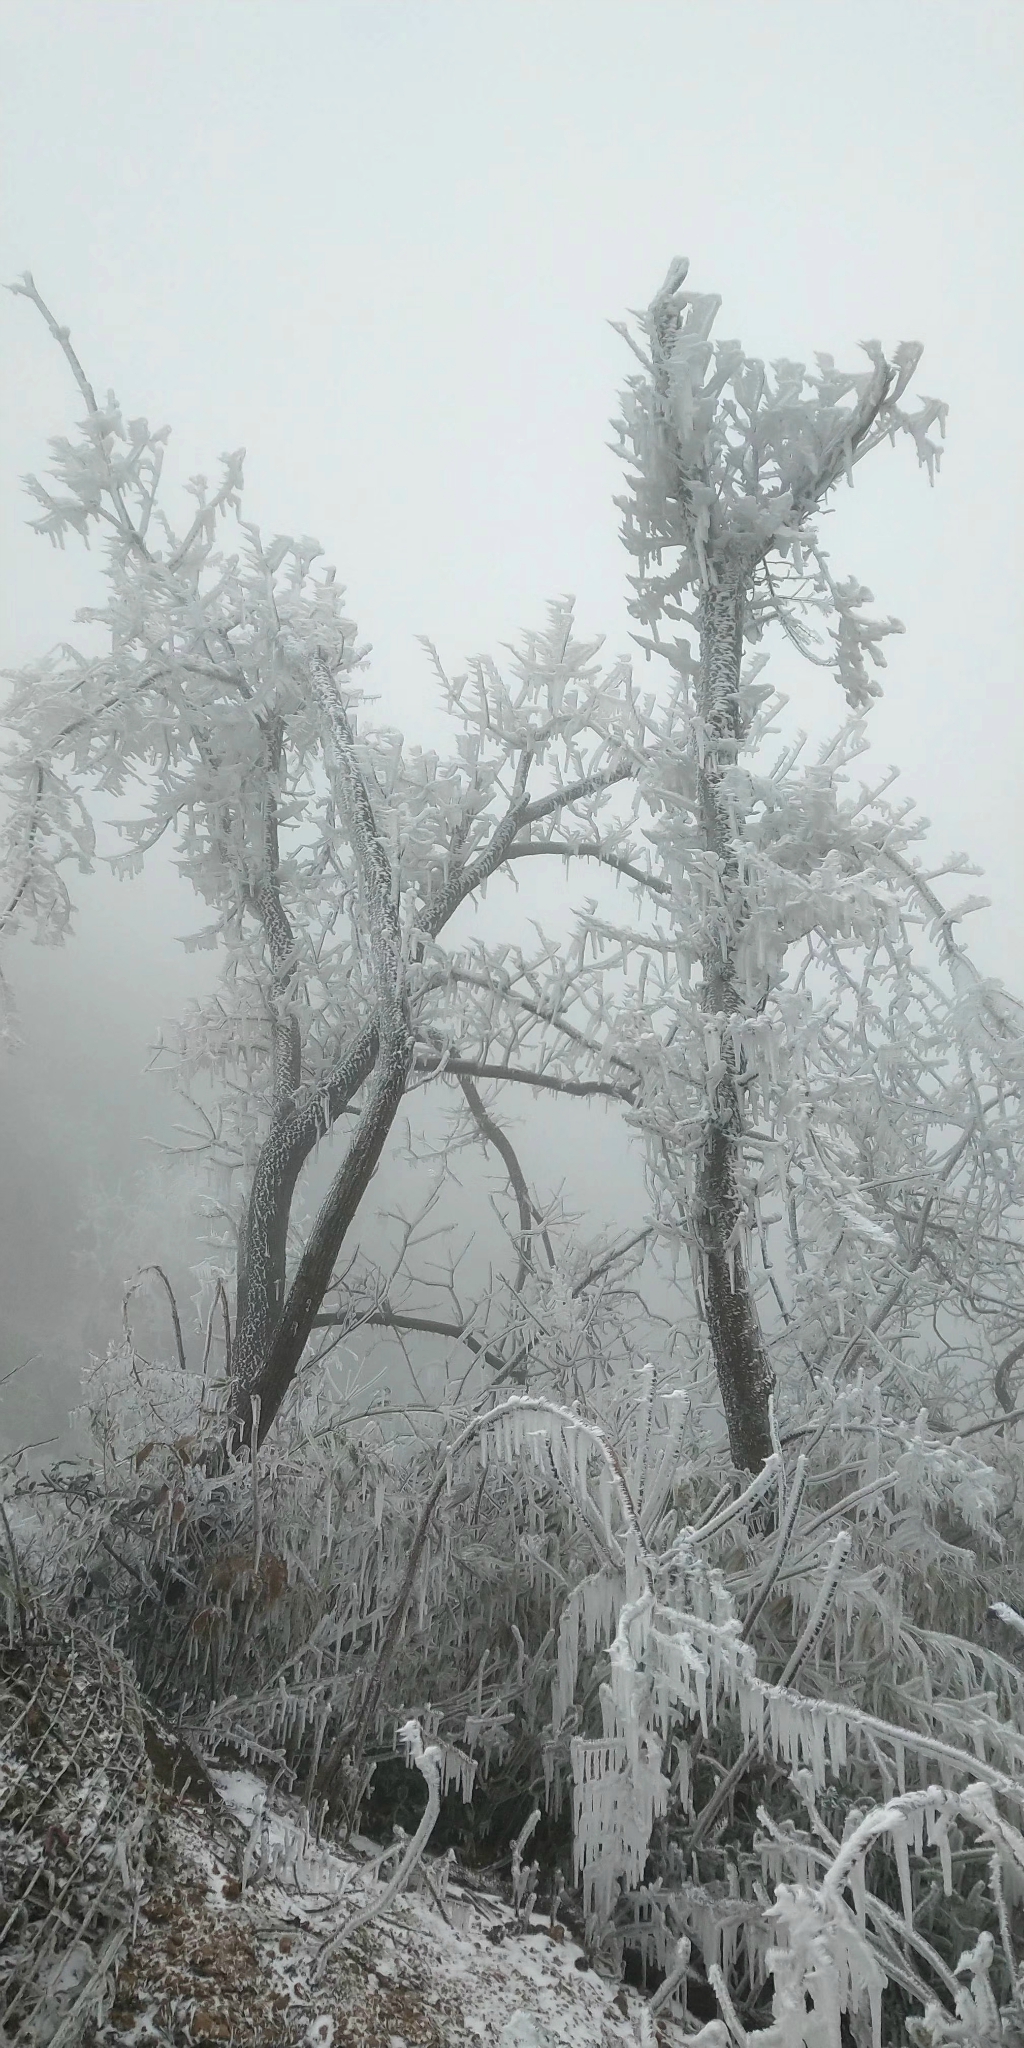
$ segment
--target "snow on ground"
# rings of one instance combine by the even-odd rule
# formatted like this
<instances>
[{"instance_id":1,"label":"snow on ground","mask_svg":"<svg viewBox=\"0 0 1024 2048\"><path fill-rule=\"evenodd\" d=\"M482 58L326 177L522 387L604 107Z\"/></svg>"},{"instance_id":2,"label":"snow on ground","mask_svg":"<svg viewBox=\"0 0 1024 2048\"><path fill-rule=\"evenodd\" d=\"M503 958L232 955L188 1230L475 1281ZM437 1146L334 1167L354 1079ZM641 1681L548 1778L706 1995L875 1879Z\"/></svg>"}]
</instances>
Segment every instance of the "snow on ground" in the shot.
<instances>
[{"instance_id":1,"label":"snow on ground","mask_svg":"<svg viewBox=\"0 0 1024 2048\"><path fill-rule=\"evenodd\" d=\"M346 1850L311 1839L297 1803L270 1793L264 1782L246 1771L213 1772L215 1783L235 1824L229 1855L219 1854L209 1829L180 1844L185 1861L200 1865L205 1883L205 1917L224 1942L232 1930L253 1951L252 1994L272 2024L261 2036L323 2048L492 2048L617 2048L640 2040L641 1998L595 1972L567 1932L536 1919L527 1933L516 1932L515 1915L502 1899L447 1876L442 1861L434 1865L433 1890L410 1890L346 1942L338 1940L346 1924L384 1889L380 1848L357 1838ZM224 1999L211 1997L199 2006L199 2026L188 2029L195 2040L226 2041ZM658 2022L665 2046L685 2038L673 2022ZM198 1934L191 1943L179 1934L183 1963ZM146 2030L135 2024L133 2038L143 2041Z\"/></svg>"},{"instance_id":2,"label":"snow on ground","mask_svg":"<svg viewBox=\"0 0 1024 2048\"><path fill-rule=\"evenodd\" d=\"M344 1847L312 1838L303 1806L245 1770L208 1772L145 1717L121 1663L84 1631L77 1636L10 1646L0 1664L0 1919L10 1924L0 1947L0 2032L41 2048L324 2048L659 2048L674 2048L684 2037L677 2022L652 2018L645 2000L594 1971L567 1929L536 1919L522 1926L508 1903L446 1857L427 1857L394 1898L405 1837L383 1850L358 1837ZM722 2048L721 2021L689 2039Z\"/></svg>"}]
</instances>

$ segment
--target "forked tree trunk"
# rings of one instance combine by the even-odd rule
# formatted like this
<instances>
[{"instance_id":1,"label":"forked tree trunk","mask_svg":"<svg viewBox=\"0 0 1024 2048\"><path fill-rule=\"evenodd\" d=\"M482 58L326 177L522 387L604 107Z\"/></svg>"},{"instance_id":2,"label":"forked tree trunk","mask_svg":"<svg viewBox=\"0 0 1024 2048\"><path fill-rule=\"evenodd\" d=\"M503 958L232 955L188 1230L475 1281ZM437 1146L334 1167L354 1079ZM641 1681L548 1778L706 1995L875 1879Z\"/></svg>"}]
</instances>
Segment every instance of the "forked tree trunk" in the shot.
<instances>
[{"instance_id":1,"label":"forked tree trunk","mask_svg":"<svg viewBox=\"0 0 1024 2048\"><path fill-rule=\"evenodd\" d=\"M239 1246L237 1269L237 1323L234 1347L235 1406L245 1414L255 1393L263 1400L262 1382L267 1369L275 1333L285 1305L288 1230L298 1176L326 1128L332 1128L354 1095L371 1077L379 1054L377 1031L368 1026L352 1047L323 1098L313 1099L299 1110L286 1101L278 1111L255 1165ZM381 1132L381 1146L388 1132Z\"/></svg>"},{"instance_id":2,"label":"forked tree trunk","mask_svg":"<svg viewBox=\"0 0 1024 2048\"><path fill-rule=\"evenodd\" d=\"M352 730L332 680L317 659L310 671L327 730L333 733L349 828L357 845L366 925L377 990L377 1014L361 1031L322 1087L301 1100L301 1054L290 1004L295 961L293 936L281 904L275 803L271 791L276 758L269 750L265 879L251 897L266 933L275 979L273 1124L256 1161L238 1253L236 1329L232 1353L232 1424L235 1437L249 1438L258 1400L260 1442L279 1411L331 1282L334 1264L380 1158L403 1097L413 1057L413 1030L403 985L402 938L388 852L376 827L370 795L355 758ZM503 865L521 831L636 774L636 760L629 755L531 803L526 788L531 756L522 753L512 801L483 850L448 876L420 910L412 962L420 964L424 941L438 937L460 906ZM319 1138L333 1127L363 1087L367 1095L356 1129L290 1283L287 1277L287 1233L298 1176Z\"/></svg>"},{"instance_id":3,"label":"forked tree trunk","mask_svg":"<svg viewBox=\"0 0 1024 2048\"><path fill-rule=\"evenodd\" d=\"M287 1293L287 1299L266 1337L259 1368L249 1385L236 1380L235 1397L237 1420L247 1438L252 1428L253 1395L259 1400L258 1443L263 1441L294 1378L330 1282L339 1252L375 1171L404 1095L414 1050L413 1033L408 1029L393 1033L382 1046L365 1105L343 1161L320 1208ZM281 1199L290 1201L294 1180L281 1190Z\"/></svg>"},{"instance_id":4,"label":"forked tree trunk","mask_svg":"<svg viewBox=\"0 0 1024 2048\"><path fill-rule=\"evenodd\" d=\"M302 1068L298 1029L290 1008L295 952L292 930L281 905L275 778L280 766L279 734L270 734L264 844L265 877L251 895L266 935L274 971L274 1108L272 1129L258 1160L249 1199L239 1259L238 1320L232 1394L234 1430L262 1443L292 1382L331 1278L336 1259L379 1161L403 1097L413 1056L414 1039L402 967L402 933L389 853L379 832L367 784L357 759L351 723L331 669L318 653L310 665L310 682L333 748L357 870L376 1016L357 1036L323 1092L297 1107ZM298 1174L321 1129L330 1128L361 1086L369 1081L366 1099L344 1159L322 1205L290 1286L286 1284L287 1227Z\"/></svg>"},{"instance_id":5,"label":"forked tree trunk","mask_svg":"<svg viewBox=\"0 0 1024 2048\"><path fill-rule=\"evenodd\" d=\"M740 1228L743 1206L737 1171L743 1122L730 1033L722 1032L723 1072L711 1097L696 1177L696 1230L700 1245L704 1306L734 1462L739 1469L756 1471L772 1451L769 1404L774 1383L743 1254ZM740 731L739 688L749 564L740 559L729 573L718 565L718 580L704 589L699 605L700 667L696 693L699 734L698 803L702 842L717 863L718 909L708 900L702 961L704 1013L728 1017L741 1009L735 982L736 924L738 875L731 821L722 790L722 777L735 760Z\"/></svg>"}]
</instances>

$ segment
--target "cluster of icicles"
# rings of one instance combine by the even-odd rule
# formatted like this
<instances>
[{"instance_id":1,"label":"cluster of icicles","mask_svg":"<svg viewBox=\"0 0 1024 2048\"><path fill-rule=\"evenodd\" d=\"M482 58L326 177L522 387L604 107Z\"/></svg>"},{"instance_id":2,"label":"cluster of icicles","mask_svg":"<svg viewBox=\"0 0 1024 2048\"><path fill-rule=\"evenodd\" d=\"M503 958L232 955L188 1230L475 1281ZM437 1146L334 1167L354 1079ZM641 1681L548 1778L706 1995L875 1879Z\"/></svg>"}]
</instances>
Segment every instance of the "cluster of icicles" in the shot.
<instances>
[{"instance_id":1,"label":"cluster of icicles","mask_svg":"<svg viewBox=\"0 0 1024 2048\"><path fill-rule=\"evenodd\" d=\"M772 1087L783 1081L784 1047L771 1019L763 1014L752 1016L720 1013L706 1018L703 1028L706 1088L711 1097L729 1069L736 1073L765 1074Z\"/></svg>"},{"instance_id":2,"label":"cluster of icicles","mask_svg":"<svg viewBox=\"0 0 1024 2048\"><path fill-rule=\"evenodd\" d=\"M886 1970L872 1936L882 1909L866 1888L865 1857L885 1837L895 1861L902 1897L901 1937L937 1965L958 2017L937 2004L927 2009L913 2038L925 2048L950 2040L993 2044L1005 2039L989 1981L994 1943L985 1935L953 1974L915 1930L909 1856L936 1851L946 1896L954 1890L948 1827L960 1814L991 1844L990 1886L1004 1932L1004 1953L1013 1958L1007 1903L1024 1904L1024 1836L997 1810L995 1793L1019 1799L1024 1775L1024 1735L1002 1728L1000 1749L1013 1776L925 1734L891 1726L843 1701L811 1698L761 1679L720 1573L702 1564L698 1532L685 1529L662 1559L653 1559L644 1539L652 1520L638 1508L616 1452L599 1429L562 1409L528 1398L508 1404L481 1437L481 1456L527 1457L558 1478L595 1534L600 1525L609 1538L609 1564L580 1584L562 1611L553 1699L553 1734L573 1706L581 1651L609 1645L609 1679L601 1688L602 1734L572 1738L574 1869L593 1936L610 1927L619 1893L641 1891L654 1824L674 1798L691 1817L690 1748L679 1723L697 1721L705 1738L725 1705L736 1712L743 1745L785 1763L803 1796L826 1854L778 1828L761 1808L763 1877L774 1884L774 1902L762 1893L760 1920L774 1931L771 1943L739 1913L730 1921L697 1885L682 1887L677 1905L699 1935L733 2039L763 2048L841 2048L842 2014L868 2007L873 2048L880 2048ZM884 1766L899 1791L864 1816L852 1813L843 1842L832 1840L816 1812L815 1797L859 1755ZM725 1973L740 1938L762 1947L750 1961L775 1977L774 2019L770 2026L748 2037L729 2003ZM850 1542L845 1530L837 1537L803 1641L811 1652L824 1631ZM629 1478L641 1500L649 1430L644 1422ZM921 1790L906 1789L907 1750L921 1772ZM955 1790L951 1781L973 1766L975 1781ZM595 1498L588 1469L595 1452L599 1463ZM655 1573L675 1599L658 1597ZM767 1467L749 1492L765 1491ZM1024 1970L1020 1971L1015 1996L1024 2001ZM662 1768L666 1753L674 1757L671 1779ZM942 1784L923 1782L937 1765Z\"/></svg>"}]
</instances>

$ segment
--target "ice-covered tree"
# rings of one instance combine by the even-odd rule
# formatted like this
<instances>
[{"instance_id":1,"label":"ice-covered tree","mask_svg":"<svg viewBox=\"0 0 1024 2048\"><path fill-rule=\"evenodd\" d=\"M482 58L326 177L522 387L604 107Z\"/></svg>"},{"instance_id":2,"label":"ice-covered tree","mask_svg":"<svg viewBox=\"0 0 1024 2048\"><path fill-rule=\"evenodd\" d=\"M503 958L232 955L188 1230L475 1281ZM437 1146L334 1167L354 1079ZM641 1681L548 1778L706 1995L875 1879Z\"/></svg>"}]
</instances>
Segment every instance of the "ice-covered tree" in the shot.
<instances>
[{"instance_id":1,"label":"ice-covered tree","mask_svg":"<svg viewBox=\"0 0 1024 2048\"><path fill-rule=\"evenodd\" d=\"M84 792L141 792L142 810L119 868L134 873L164 835L174 835L177 864L212 914L199 942L223 950L218 992L193 1008L170 1052L182 1084L213 1083L214 1100L201 1105L212 1161L242 1184L231 1366L238 1420L265 1435L294 1376L402 1100L430 1074L458 1079L482 1137L510 1153L473 1084L498 1078L583 1095L621 1093L614 1082L511 1056L518 1028L507 976L480 970L447 933L456 913L519 858L568 828L591 842L608 792L636 775L644 738L621 665L601 669L598 643L575 639L571 603L553 604L545 630L526 636L506 678L484 658L454 682L440 677L457 737L453 757L443 760L360 718L365 655L331 567L316 572L317 542L262 534L242 517L242 453L225 456L219 485L189 479L195 511L183 529L173 527L160 490L167 434L98 400L69 342L28 278L17 287L38 309L69 360L86 412L76 439L55 441L52 484L30 480L38 531L62 547L69 533L104 541L107 603L82 614L108 641L98 656L64 645L18 675L6 715L14 741L7 765L5 932L27 927L42 941L60 941L70 927L71 904L61 869L71 857L88 867L96 846ZM289 1268L289 1237L299 1176L322 1138L344 1132L332 1185ZM535 1220L525 1212L523 1247Z\"/></svg>"},{"instance_id":2,"label":"ice-covered tree","mask_svg":"<svg viewBox=\"0 0 1024 2048\"><path fill-rule=\"evenodd\" d=\"M736 1464L753 1468L770 1452L769 1395L781 1359L813 1378L840 1376L865 1357L893 1372L916 1405L939 1402L934 1375L916 1380L910 1353L934 1317L940 1357L981 1345L1008 1408L1007 1372L1020 1354L1019 1145L1024 1012L976 973L954 930L976 898L945 909L931 885L964 860L925 870L914 849L921 832L910 804L886 801L891 774L868 788L852 780L887 635L903 629L867 613L871 592L834 572L819 535L819 513L869 454L904 437L934 478L946 407L907 396L921 348L865 343L866 368L843 373L830 357L768 365L711 334L720 301L684 290L687 265L677 261L630 341L643 366L625 390L617 434L630 479L622 505L639 642L672 681L648 712L648 751L636 792L653 814L646 876L636 884L644 922L594 931L644 964L634 1012L640 1098L662 1223L685 1238L708 1325ZM760 677L773 627L841 685L851 712L843 730L815 751L803 735L768 750L785 704Z\"/></svg>"}]
</instances>

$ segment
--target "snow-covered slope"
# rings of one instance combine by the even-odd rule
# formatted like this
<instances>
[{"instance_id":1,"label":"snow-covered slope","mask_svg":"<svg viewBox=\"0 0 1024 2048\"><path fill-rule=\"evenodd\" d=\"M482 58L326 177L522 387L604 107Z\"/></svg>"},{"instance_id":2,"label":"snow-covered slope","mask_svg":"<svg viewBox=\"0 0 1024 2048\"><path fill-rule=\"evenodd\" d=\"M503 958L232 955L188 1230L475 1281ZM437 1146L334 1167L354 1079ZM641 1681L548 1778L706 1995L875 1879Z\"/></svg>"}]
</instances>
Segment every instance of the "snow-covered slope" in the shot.
<instances>
[{"instance_id":1,"label":"snow-covered slope","mask_svg":"<svg viewBox=\"0 0 1024 2048\"><path fill-rule=\"evenodd\" d=\"M359 1838L345 1849L311 1839L300 1808L246 1771L214 1772L224 1812L176 1801L165 1809L159 1889L143 1904L138 1931L97 2038L107 2045L189 2039L201 2048L242 2041L259 2048L308 2042L310 2048L597 2048L685 2038L676 2022L649 2019L643 1998L596 1973L566 1930L536 1919L522 1932L508 1904L441 1860L382 1913L345 1940L345 1927L386 1889L380 1848Z\"/></svg>"}]
</instances>

